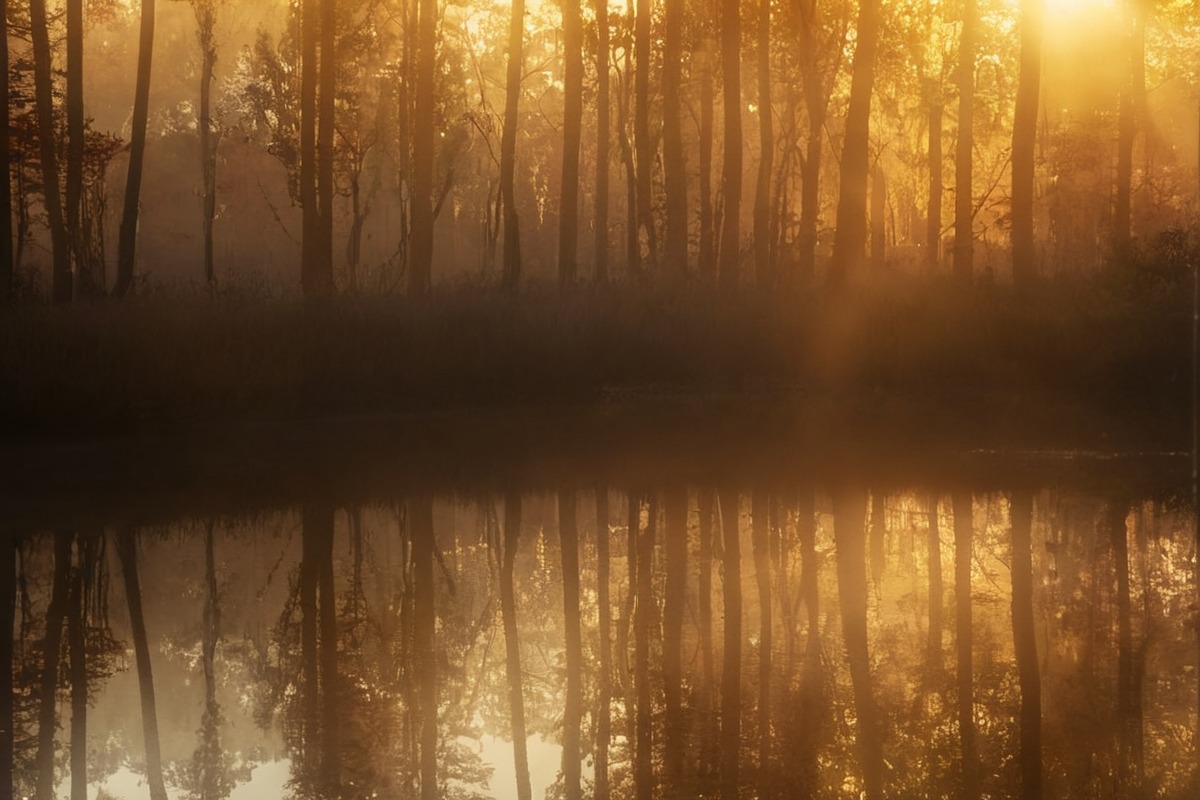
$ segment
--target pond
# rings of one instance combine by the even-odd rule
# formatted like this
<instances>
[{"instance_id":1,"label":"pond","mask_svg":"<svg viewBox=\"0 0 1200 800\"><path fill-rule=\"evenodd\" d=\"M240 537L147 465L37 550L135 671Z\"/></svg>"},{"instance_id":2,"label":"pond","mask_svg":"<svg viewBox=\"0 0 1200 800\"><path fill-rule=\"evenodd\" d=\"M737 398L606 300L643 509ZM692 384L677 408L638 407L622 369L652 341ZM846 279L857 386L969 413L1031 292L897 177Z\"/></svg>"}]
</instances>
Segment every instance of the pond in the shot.
<instances>
[{"instance_id":1,"label":"pond","mask_svg":"<svg viewBox=\"0 0 1200 800\"><path fill-rule=\"evenodd\" d=\"M715 450L658 442L574 450L578 442L526 449L461 444L454 450L382 436L368 458L351 435L330 451L314 440L237 459L182 447L120 484L95 471L118 450L94 445L43 457L74 464L57 489L7 493L3 518L10 572L15 745L11 763L16 796L224 798L1192 797L1197 777L1196 543L1188 457L1176 454L1018 453L822 447L797 455L789 439Z\"/></svg>"}]
</instances>

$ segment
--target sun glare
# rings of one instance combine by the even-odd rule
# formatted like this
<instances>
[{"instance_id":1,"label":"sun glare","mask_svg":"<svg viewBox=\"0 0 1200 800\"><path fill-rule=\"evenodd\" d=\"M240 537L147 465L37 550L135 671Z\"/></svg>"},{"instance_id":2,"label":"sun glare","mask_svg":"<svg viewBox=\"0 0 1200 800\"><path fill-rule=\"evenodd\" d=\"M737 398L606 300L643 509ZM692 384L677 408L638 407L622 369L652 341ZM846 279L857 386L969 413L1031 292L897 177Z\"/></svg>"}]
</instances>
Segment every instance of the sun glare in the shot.
<instances>
[{"instance_id":1,"label":"sun glare","mask_svg":"<svg viewBox=\"0 0 1200 800\"><path fill-rule=\"evenodd\" d=\"M1075 18L1085 15L1098 14L1108 14L1116 9L1116 0L1044 0L1046 12L1048 16L1060 19L1068 17Z\"/></svg>"}]
</instances>

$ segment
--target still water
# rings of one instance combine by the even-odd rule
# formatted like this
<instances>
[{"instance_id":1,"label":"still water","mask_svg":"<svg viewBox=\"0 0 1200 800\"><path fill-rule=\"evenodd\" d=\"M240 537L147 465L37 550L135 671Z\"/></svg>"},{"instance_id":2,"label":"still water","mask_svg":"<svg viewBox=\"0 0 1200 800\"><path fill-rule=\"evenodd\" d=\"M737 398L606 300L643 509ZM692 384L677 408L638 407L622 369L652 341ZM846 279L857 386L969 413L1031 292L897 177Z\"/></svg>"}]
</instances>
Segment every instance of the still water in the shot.
<instances>
[{"instance_id":1,"label":"still water","mask_svg":"<svg viewBox=\"0 0 1200 800\"><path fill-rule=\"evenodd\" d=\"M1104 481L1077 480L1066 465L1063 479L1017 474L962 488L889 480L765 477L754 486L685 481L628 487L573 481L560 488L421 491L343 502L327 499L237 513L188 513L148 523L106 519L90 527L15 531L13 660L15 796L106 798L392 798L1195 797L1198 758L1195 539L1188 487L1135 489L1111 466Z\"/></svg>"}]
</instances>

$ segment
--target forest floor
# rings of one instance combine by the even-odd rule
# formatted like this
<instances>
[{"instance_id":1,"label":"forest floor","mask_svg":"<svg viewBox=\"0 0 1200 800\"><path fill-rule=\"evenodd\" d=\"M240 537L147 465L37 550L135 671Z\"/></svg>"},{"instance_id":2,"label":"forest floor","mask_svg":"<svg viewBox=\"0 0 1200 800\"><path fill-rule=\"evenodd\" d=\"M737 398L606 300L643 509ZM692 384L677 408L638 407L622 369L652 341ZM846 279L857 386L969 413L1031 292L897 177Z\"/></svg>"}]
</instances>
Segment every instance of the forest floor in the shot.
<instances>
[{"instance_id":1,"label":"forest floor","mask_svg":"<svg viewBox=\"0 0 1200 800\"><path fill-rule=\"evenodd\" d=\"M941 482L963 475L962 454L1042 455L1084 451L1101 454L1190 453L1192 369L1191 293L1061 284L1026 297L996 286L965 292L923 281L833 297L819 292L748 293L733 300L699 292L682 296L638 289L527 292L443 291L418 301L395 298L343 298L311 304L241 298L148 298L59 309L33 305L0 314L0 451L8 499L46 484L103 494L129 482L165 493L221 475L226 494L239 491L294 496L316 475L374 474L411 483L420 471L447 481L552 480L557 473L626 481L686 465L694 478L769 476L785 466L802 471L841 462L849 472L905 464L895 475L929 468Z\"/></svg>"}]
</instances>

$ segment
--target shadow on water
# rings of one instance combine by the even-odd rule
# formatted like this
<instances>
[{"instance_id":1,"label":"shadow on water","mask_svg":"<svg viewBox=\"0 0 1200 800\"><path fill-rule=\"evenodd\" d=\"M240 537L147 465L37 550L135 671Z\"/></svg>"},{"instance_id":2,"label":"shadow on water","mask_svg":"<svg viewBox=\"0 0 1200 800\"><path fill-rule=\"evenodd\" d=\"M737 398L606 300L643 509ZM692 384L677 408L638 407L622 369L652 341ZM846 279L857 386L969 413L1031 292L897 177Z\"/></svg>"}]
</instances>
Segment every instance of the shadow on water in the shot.
<instances>
[{"instance_id":1,"label":"shadow on water","mask_svg":"<svg viewBox=\"0 0 1200 800\"><path fill-rule=\"evenodd\" d=\"M134 465L162 441L30 451L26 473L4 489L4 566L17 578L3 593L11 680L0 693L0 713L12 713L11 777L16 796L132 796L217 798L863 797L1191 797L1196 788L1195 542L1186 457L1149 454L967 450L945 440L922 450L901 432L872 449L869 432L787 426L730 421L700 429L631 426L618 413L597 413L586 421L543 415L534 437L526 424L465 431L362 421L181 446ZM32 478L61 458L74 459L58 485L44 486Z\"/></svg>"}]
</instances>

